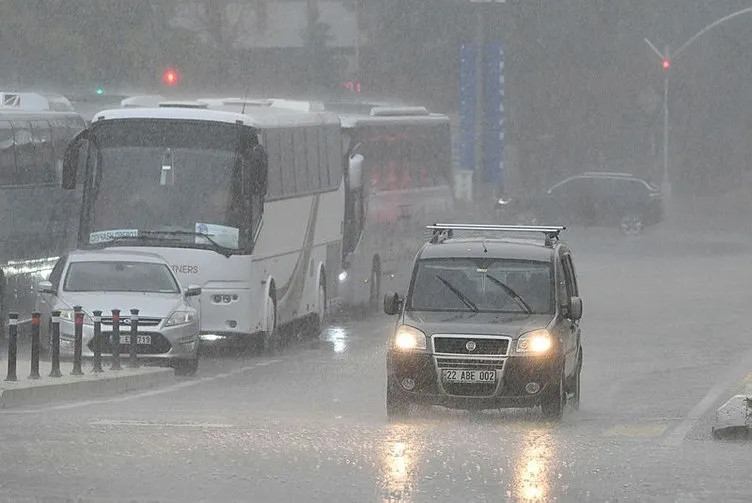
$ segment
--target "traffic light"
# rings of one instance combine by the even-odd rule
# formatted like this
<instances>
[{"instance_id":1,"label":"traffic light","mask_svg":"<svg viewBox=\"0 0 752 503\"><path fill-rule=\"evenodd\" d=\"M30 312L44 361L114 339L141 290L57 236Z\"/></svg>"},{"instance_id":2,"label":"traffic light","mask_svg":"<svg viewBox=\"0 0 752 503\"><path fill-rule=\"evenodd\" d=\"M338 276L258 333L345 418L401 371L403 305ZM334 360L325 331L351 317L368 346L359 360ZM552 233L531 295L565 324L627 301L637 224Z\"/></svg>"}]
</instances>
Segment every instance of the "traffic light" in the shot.
<instances>
[{"instance_id":1,"label":"traffic light","mask_svg":"<svg viewBox=\"0 0 752 503\"><path fill-rule=\"evenodd\" d=\"M103 95L104 95L105 91L104 88L100 87L98 87L95 91L96 94L100 96Z\"/></svg>"},{"instance_id":2,"label":"traffic light","mask_svg":"<svg viewBox=\"0 0 752 503\"><path fill-rule=\"evenodd\" d=\"M172 68L168 68L162 75L162 80L165 85L170 87L178 85L180 81L180 75L177 69Z\"/></svg>"},{"instance_id":3,"label":"traffic light","mask_svg":"<svg viewBox=\"0 0 752 503\"><path fill-rule=\"evenodd\" d=\"M671 66L670 60L668 59L663 59L662 64L662 68L665 70L669 70Z\"/></svg>"}]
</instances>

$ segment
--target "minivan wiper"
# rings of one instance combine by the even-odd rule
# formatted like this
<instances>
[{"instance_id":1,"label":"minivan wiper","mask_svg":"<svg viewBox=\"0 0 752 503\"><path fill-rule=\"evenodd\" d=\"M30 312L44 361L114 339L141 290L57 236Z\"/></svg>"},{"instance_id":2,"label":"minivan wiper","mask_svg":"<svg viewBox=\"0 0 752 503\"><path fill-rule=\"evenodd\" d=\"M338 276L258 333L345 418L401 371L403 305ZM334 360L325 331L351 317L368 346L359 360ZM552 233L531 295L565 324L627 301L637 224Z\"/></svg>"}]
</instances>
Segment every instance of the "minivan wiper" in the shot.
<instances>
[{"instance_id":1,"label":"minivan wiper","mask_svg":"<svg viewBox=\"0 0 752 503\"><path fill-rule=\"evenodd\" d=\"M206 233L178 230L143 230L138 233L147 236L154 236L155 237L159 235L178 236L191 236L204 238L212 244L214 252L215 251L226 257L230 257L236 250L219 244L208 234Z\"/></svg>"},{"instance_id":2,"label":"minivan wiper","mask_svg":"<svg viewBox=\"0 0 752 503\"><path fill-rule=\"evenodd\" d=\"M479 310L476 304L472 301L446 279L437 274L436 277L438 279L453 293L468 307L475 312L478 312Z\"/></svg>"},{"instance_id":3,"label":"minivan wiper","mask_svg":"<svg viewBox=\"0 0 752 503\"><path fill-rule=\"evenodd\" d=\"M490 274L486 273L486 277L505 291L519 306L523 308L526 314L531 314L532 310L528 304L525 301L517 292L497 278Z\"/></svg>"}]
</instances>

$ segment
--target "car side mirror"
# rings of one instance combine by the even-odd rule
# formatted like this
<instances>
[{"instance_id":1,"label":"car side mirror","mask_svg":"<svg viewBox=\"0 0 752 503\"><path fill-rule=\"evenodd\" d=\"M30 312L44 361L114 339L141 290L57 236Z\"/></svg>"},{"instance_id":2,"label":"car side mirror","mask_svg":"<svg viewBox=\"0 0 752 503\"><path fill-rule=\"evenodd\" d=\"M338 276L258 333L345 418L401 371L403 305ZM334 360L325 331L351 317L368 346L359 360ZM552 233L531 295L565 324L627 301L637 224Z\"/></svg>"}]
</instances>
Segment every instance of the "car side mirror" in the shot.
<instances>
[{"instance_id":1,"label":"car side mirror","mask_svg":"<svg viewBox=\"0 0 752 503\"><path fill-rule=\"evenodd\" d=\"M37 288L38 292L45 294L53 294L55 293L54 288L51 282L49 281L40 281Z\"/></svg>"},{"instance_id":2,"label":"car side mirror","mask_svg":"<svg viewBox=\"0 0 752 503\"><path fill-rule=\"evenodd\" d=\"M574 320L580 320L582 316L583 312L583 307L582 298L574 296L570 299L569 312L569 317Z\"/></svg>"},{"instance_id":3,"label":"car side mirror","mask_svg":"<svg viewBox=\"0 0 752 503\"><path fill-rule=\"evenodd\" d=\"M190 285L186 288L185 293L185 297L192 297L201 295L202 291L201 287L197 285Z\"/></svg>"},{"instance_id":4,"label":"car side mirror","mask_svg":"<svg viewBox=\"0 0 752 503\"><path fill-rule=\"evenodd\" d=\"M362 171L364 159L363 155L359 154L355 154L349 158L348 171L348 189L352 190L360 188L362 184Z\"/></svg>"},{"instance_id":5,"label":"car side mirror","mask_svg":"<svg viewBox=\"0 0 752 503\"><path fill-rule=\"evenodd\" d=\"M394 292L390 292L385 294L383 303L384 311L387 315L394 315L399 314L402 308L403 300L398 293Z\"/></svg>"}]
</instances>

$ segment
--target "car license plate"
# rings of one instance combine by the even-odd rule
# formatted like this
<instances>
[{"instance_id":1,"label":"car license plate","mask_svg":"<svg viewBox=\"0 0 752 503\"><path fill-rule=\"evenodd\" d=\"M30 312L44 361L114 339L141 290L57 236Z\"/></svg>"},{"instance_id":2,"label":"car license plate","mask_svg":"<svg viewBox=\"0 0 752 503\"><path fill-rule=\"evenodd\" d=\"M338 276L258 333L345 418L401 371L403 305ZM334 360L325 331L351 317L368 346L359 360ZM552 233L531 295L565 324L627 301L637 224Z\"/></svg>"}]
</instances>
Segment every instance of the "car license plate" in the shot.
<instances>
[{"instance_id":1,"label":"car license plate","mask_svg":"<svg viewBox=\"0 0 752 503\"><path fill-rule=\"evenodd\" d=\"M142 345L151 345L151 335L137 335L137 344ZM120 335L120 345L130 345L130 335Z\"/></svg>"},{"instance_id":2,"label":"car license plate","mask_svg":"<svg viewBox=\"0 0 752 503\"><path fill-rule=\"evenodd\" d=\"M494 383L496 379L496 370L480 370L458 369L443 369L443 381L449 383Z\"/></svg>"}]
</instances>

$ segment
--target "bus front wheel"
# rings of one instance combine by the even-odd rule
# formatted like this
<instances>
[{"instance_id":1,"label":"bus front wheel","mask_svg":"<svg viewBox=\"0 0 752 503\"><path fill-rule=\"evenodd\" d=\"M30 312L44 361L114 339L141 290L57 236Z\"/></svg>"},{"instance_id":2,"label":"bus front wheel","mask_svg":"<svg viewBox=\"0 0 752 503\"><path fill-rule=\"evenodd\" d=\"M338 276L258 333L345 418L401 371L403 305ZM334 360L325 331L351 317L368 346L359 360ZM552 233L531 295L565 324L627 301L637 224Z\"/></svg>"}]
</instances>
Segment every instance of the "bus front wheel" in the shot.
<instances>
[{"instance_id":1,"label":"bus front wheel","mask_svg":"<svg viewBox=\"0 0 752 503\"><path fill-rule=\"evenodd\" d=\"M273 290L270 290L268 298L265 307L265 330L262 335L263 347L263 352L268 355L275 354L281 347L280 335L277 326L277 312L276 297Z\"/></svg>"}]
</instances>

